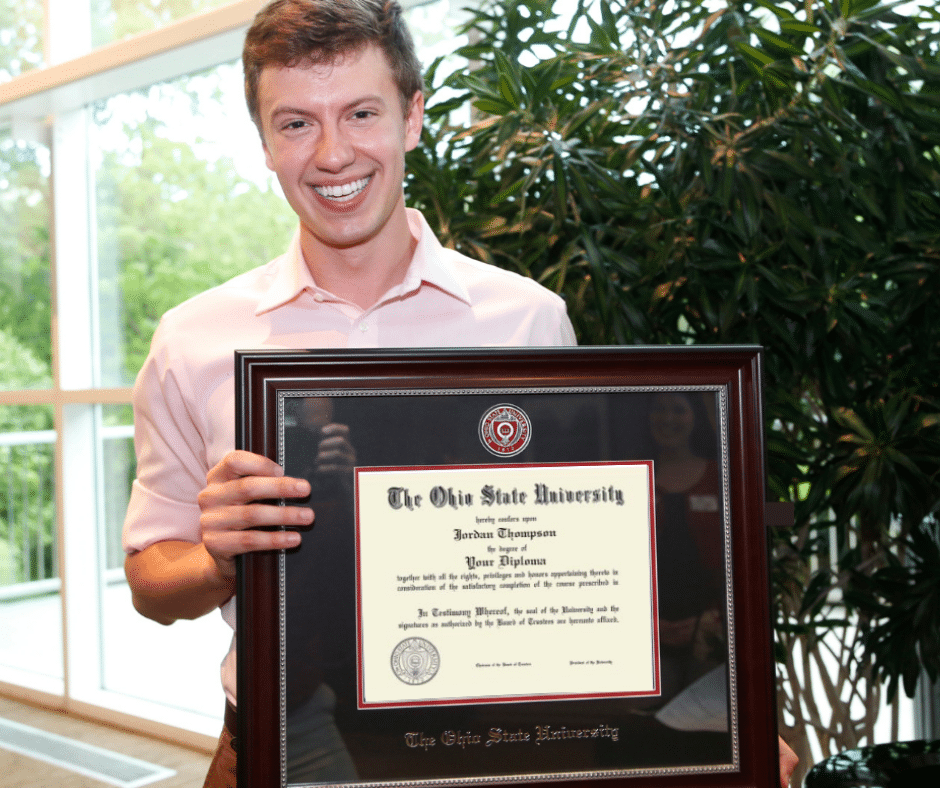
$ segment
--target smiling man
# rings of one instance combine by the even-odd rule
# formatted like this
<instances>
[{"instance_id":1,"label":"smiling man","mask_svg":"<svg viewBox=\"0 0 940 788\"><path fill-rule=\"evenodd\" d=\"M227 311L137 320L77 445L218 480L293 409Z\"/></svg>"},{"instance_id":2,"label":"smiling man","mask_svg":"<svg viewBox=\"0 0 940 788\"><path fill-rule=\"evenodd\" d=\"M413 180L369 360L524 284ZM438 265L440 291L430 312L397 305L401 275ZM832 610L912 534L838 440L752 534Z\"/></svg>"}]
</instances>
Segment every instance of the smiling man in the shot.
<instances>
[{"instance_id":1,"label":"smiling man","mask_svg":"<svg viewBox=\"0 0 940 788\"><path fill-rule=\"evenodd\" d=\"M295 548L302 540L297 530L265 530L266 526L304 527L314 522L314 512L306 506L272 506L259 501L310 496L308 480L285 477L282 468L265 457L234 450L234 349L572 345L576 340L562 300L531 280L472 260L439 244L421 214L404 206L405 154L419 143L424 109L422 74L398 2L381 0L275 0L259 12L246 37L243 55L247 106L261 136L264 157L299 219L299 229L285 254L171 310L162 319L136 383L134 397L137 470L125 523L126 572L137 611L163 624L199 617L218 608L234 630L235 557L246 552ZM331 723L335 699L321 686L312 695L311 735L317 740L317 782L347 780L352 768L340 737ZM226 722L205 786L235 786L235 638L220 671L227 701ZM315 464L320 468L350 467L355 457L348 432L326 409L311 416L320 436ZM785 786L796 759L781 741L780 782Z\"/></svg>"},{"instance_id":2,"label":"smiling man","mask_svg":"<svg viewBox=\"0 0 940 788\"><path fill-rule=\"evenodd\" d=\"M574 334L561 299L529 279L472 260L441 246L420 214L404 206L405 154L420 141L424 104L421 71L398 4L381 0L276 0L260 11L247 35L243 55L247 104L261 135L264 156L299 219L299 230L285 254L173 309L162 318L135 387L135 439L138 467L125 524L126 571L137 610L162 624L199 617L217 608L234 629L235 556L248 552L296 547L302 538L298 532L260 530L264 525L307 526L314 520L311 508L271 506L256 501L309 496L309 482L284 476L282 468L264 457L234 450L234 350L326 347L511 346L575 344ZM222 661L222 680L227 700L226 723L206 786L234 786L235 646ZM321 780L341 779L349 770L340 739L329 725L331 698L323 691L315 697L325 721L318 736L325 754ZM354 455L347 428L327 421L320 429L318 464L350 465Z\"/></svg>"}]
</instances>

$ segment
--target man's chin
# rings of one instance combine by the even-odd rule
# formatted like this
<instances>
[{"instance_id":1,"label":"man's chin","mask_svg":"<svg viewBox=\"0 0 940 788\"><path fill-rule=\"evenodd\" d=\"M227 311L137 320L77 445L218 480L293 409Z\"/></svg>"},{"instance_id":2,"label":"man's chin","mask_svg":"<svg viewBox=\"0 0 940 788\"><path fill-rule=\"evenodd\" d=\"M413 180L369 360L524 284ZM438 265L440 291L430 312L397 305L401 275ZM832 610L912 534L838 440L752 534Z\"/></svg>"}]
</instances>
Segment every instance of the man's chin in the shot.
<instances>
[{"instance_id":1,"label":"man's chin","mask_svg":"<svg viewBox=\"0 0 940 788\"><path fill-rule=\"evenodd\" d=\"M337 251L348 251L368 244L378 236L382 228L349 228L344 232L325 232L304 226L302 232L309 240L319 247L333 249Z\"/></svg>"}]
</instances>

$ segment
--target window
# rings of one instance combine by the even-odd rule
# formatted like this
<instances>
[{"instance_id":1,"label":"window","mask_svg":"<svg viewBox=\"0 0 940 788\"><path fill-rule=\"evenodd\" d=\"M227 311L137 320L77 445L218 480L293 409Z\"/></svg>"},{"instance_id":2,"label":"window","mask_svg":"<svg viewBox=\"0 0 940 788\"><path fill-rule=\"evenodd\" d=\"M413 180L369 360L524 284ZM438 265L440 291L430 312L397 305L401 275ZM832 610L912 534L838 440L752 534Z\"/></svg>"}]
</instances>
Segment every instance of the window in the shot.
<instances>
[{"instance_id":1,"label":"window","mask_svg":"<svg viewBox=\"0 0 940 788\"><path fill-rule=\"evenodd\" d=\"M92 48L128 38L137 34L157 29L175 21L199 12L210 10L228 4L229 0L90 0L89 5L91 35L89 44Z\"/></svg>"},{"instance_id":2,"label":"window","mask_svg":"<svg viewBox=\"0 0 940 788\"><path fill-rule=\"evenodd\" d=\"M62 610L60 597L59 554L55 512L54 411L50 404L42 401L52 386L51 317L49 219L49 151L44 145L15 138L10 126L0 129L0 343L0 472L3 480L0 484L0 628L4 633L0 647L0 664L15 674L47 686L58 687L63 679ZM29 52L4 51L8 73L20 69ZM32 402L25 403L29 392L36 392Z\"/></svg>"},{"instance_id":3,"label":"window","mask_svg":"<svg viewBox=\"0 0 940 788\"><path fill-rule=\"evenodd\" d=\"M162 312L184 299L282 252L297 222L264 164L257 134L244 109L239 58L244 31L264 0L0 0L0 451L0 632L0 684L51 704L74 704L105 717L116 712L156 722L164 734L192 741L191 732L205 734L207 743L217 736L224 702L217 670L232 634L218 614L166 628L144 619L133 610L123 572L120 532L134 467L131 386ZM412 29L425 63L451 50L463 0L437 0L413 11Z\"/></svg>"},{"instance_id":4,"label":"window","mask_svg":"<svg viewBox=\"0 0 940 788\"><path fill-rule=\"evenodd\" d=\"M4 81L43 64L43 6L39 0L0 0L0 81Z\"/></svg>"},{"instance_id":5,"label":"window","mask_svg":"<svg viewBox=\"0 0 940 788\"><path fill-rule=\"evenodd\" d=\"M148 351L150 338L162 314L185 299L273 258L285 249L297 222L265 164L259 138L244 106L240 64L228 63L97 102L91 109L88 160L94 172L94 204L100 338L99 360L102 386L130 386Z\"/></svg>"}]
</instances>

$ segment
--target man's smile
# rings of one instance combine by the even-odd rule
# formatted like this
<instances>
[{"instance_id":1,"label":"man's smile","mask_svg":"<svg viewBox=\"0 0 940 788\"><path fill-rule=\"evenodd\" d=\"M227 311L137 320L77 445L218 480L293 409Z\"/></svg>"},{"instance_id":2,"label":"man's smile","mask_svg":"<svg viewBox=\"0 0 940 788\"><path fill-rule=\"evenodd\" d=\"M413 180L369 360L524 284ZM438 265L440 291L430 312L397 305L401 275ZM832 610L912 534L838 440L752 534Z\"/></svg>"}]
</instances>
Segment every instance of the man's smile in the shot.
<instances>
[{"instance_id":1,"label":"man's smile","mask_svg":"<svg viewBox=\"0 0 940 788\"><path fill-rule=\"evenodd\" d=\"M363 191L370 181L372 176L367 177L344 184L340 185L324 186L314 186L315 192L322 197L340 202L350 200L354 198Z\"/></svg>"}]
</instances>

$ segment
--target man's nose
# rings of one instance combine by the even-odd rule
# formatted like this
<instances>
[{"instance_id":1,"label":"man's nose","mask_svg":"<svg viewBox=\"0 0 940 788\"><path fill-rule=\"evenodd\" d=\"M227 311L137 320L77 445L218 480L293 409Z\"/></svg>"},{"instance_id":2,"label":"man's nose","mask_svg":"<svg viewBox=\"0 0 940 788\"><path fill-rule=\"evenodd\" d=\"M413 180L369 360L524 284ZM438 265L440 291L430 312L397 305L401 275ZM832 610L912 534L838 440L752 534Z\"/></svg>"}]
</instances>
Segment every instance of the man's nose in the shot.
<instances>
[{"instance_id":1,"label":"man's nose","mask_svg":"<svg viewBox=\"0 0 940 788\"><path fill-rule=\"evenodd\" d=\"M317 145L315 156L315 163L319 169L330 172L338 172L353 162L355 156L352 146L346 136L340 128L333 127L329 128L324 127Z\"/></svg>"}]
</instances>

